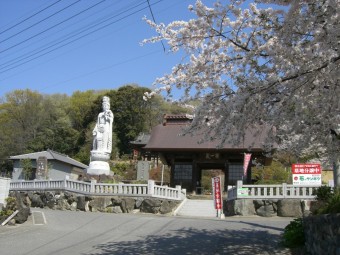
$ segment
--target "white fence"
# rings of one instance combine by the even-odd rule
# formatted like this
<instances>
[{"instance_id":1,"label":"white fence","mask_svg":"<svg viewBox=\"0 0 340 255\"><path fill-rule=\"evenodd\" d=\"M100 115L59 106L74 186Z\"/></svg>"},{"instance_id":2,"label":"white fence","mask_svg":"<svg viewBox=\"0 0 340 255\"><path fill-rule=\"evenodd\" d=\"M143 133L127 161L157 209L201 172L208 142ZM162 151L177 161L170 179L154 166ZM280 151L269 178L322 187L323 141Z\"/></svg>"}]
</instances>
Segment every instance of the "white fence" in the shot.
<instances>
[{"instance_id":1,"label":"white fence","mask_svg":"<svg viewBox=\"0 0 340 255\"><path fill-rule=\"evenodd\" d=\"M86 182L64 179L66 180L45 180L23 181L10 181L10 191L21 191L52 190L60 190L69 191L86 195L110 195L133 196L154 197L175 200L183 200L186 195L186 189L181 190L181 186L176 186L176 188L172 188L167 186L162 186L156 185L153 180L149 180L147 184L123 184L125 183L113 184L97 183L95 180L90 182Z\"/></svg>"},{"instance_id":2,"label":"white fence","mask_svg":"<svg viewBox=\"0 0 340 255\"><path fill-rule=\"evenodd\" d=\"M317 188L321 186L303 186L289 185L285 183L277 185L243 185L243 181L238 181L236 186L228 190L228 196L227 200L244 199L290 199L288 198L295 199L315 199L315 195L313 195L313 191L317 189Z\"/></svg>"}]
</instances>

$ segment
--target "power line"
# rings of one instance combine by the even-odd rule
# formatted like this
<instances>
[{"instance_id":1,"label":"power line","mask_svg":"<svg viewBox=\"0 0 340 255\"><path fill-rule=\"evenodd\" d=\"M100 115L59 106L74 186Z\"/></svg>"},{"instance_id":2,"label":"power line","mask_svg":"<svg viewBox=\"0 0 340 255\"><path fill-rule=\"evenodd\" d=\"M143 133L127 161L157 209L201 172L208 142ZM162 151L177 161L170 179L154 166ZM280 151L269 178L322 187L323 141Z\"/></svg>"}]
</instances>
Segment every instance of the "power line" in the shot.
<instances>
[{"instance_id":1,"label":"power line","mask_svg":"<svg viewBox=\"0 0 340 255\"><path fill-rule=\"evenodd\" d=\"M44 11L61 1L63 0L57 0L57 1L46 7L30 16L21 21L10 27L1 32L0 33L1 34L2 34L19 25L33 17Z\"/></svg>"},{"instance_id":2,"label":"power line","mask_svg":"<svg viewBox=\"0 0 340 255\"><path fill-rule=\"evenodd\" d=\"M144 3L140 3L135 6L129 8L128 10L124 10L119 13L96 24L94 24L87 28L83 29L79 32L75 34L70 33L69 36L60 41L55 43L36 52L28 56L22 58L15 62L11 64L6 65L0 69L4 69L5 68L35 55L61 43L93 28L104 23L109 20L119 16L143 4ZM8 69L2 72L1 73L5 72L14 68L21 65L31 61L37 58L45 55L49 53L65 46L84 37L93 33L106 27L108 25L106 25L86 34L60 46L42 54L37 57L34 58L16 66ZM136 12L133 13L125 16L108 24L109 25L110 25L130 16L136 13ZM146 8L147 7L137 10L137 12L142 10ZM10 62L13 62L13 60L4 63L3 65ZM35 50L31 51L34 52Z\"/></svg>"},{"instance_id":3,"label":"power line","mask_svg":"<svg viewBox=\"0 0 340 255\"><path fill-rule=\"evenodd\" d=\"M41 48L55 42L55 40L53 40L46 44L41 47L42 46L40 46L34 50L31 51L8 61L1 64L0 65L1 66L3 66L12 62L17 62L21 59L25 59L25 57L34 52L40 48ZM100 12L105 11L110 7L115 4L116 4L116 2L112 2L110 5L106 6L100 10L93 13L87 16L86 16L79 20L69 25L68 28L77 24L85 20L88 20L91 16L95 15ZM36 43L32 43L23 47L19 50L17 52L24 50L26 48L30 47ZM50 35L49 35L40 39L39 42L43 42L45 39L49 39L50 37ZM63 28L58 30L53 34L57 34L60 32L65 32L65 29ZM11 57L14 54L9 54L3 57L3 59L4 59L9 56ZM97 20L101 20L104 18L99 18L101 19L97 19ZM77 29L74 31L78 31L81 29ZM62 39L62 37L58 38L61 39ZM136 0L134 1L138 1L140 0Z\"/></svg>"},{"instance_id":4,"label":"power line","mask_svg":"<svg viewBox=\"0 0 340 255\"><path fill-rule=\"evenodd\" d=\"M0 72L1 73L3 73L32 61L54 51L64 47L89 35L94 33L107 27L122 20L135 14L149 7L144 7L139 9L135 11L124 16L109 23L89 32L78 37L55 48L52 48L52 49L37 56L19 64L6 69ZM1 68L2 69L15 64L16 63L33 56L40 53L69 39L97 26L102 24L113 18L117 17L141 5L142 4L139 4L135 6L126 11L124 11L99 23L92 25L90 28L84 29L76 34L72 35L65 39L45 48L41 50L19 60L13 63ZM153 5L157 4L163 0L160 0L152 4Z\"/></svg>"},{"instance_id":5,"label":"power line","mask_svg":"<svg viewBox=\"0 0 340 255\"><path fill-rule=\"evenodd\" d=\"M54 25L26 39L25 40L18 43L8 48L1 51L0 52L1 53L5 52L28 41L50 30L60 25L85 12L106 1L107 0L103 0L91 6L76 14Z\"/></svg>"},{"instance_id":6,"label":"power line","mask_svg":"<svg viewBox=\"0 0 340 255\"><path fill-rule=\"evenodd\" d=\"M153 19L154 23L156 23L156 21L151 7L150 4L149 0L147 0L148 6L151 13L151 15ZM163 43L163 41L161 41L161 43L163 47L163 51L165 52L166 51L165 47Z\"/></svg>"},{"instance_id":7,"label":"power line","mask_svg":"<svg viewBox=\"0 0 340 255\"><path fill-rule=\"evenodd\" d=\"M67 9L71 7L77 3L81 1L82 0L77 0L77 1L65 7L58 11L43 19L22 30L1 41L0 42L1 43L6 41L22 33L23 32L24 32L33 27L54 16ZM62 0L58 0L60 1Z\"/></svg>"}]
</instances>

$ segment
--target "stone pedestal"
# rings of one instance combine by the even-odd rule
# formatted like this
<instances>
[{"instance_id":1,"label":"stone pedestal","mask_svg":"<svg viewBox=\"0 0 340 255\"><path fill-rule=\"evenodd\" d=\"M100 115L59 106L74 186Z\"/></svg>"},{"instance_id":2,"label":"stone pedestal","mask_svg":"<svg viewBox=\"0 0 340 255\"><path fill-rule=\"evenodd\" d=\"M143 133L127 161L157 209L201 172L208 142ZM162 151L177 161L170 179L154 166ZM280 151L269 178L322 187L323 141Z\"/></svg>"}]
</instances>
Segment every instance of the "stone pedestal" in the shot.
<instances>
[{"instance_id":1,"label":"stone pedestal","mask_svg":"<svg viewBox=\"0 0 340 255\"><path fill-rule=\"evenodd\" d=\"M110 175L110 168L108 163L107 162L99 161L92 161L86 171L88 175L100 175L104 174L106 175Z\"/></svg>"},{"instance_id":2,"label":"stone pedestal","mask_svg":"<svg viewBox=\"0 0 340 255\"><path fill-rule=\"evenodd\" d=\"M88 168L86 169L86 173L90 175L100 175L104 174L106 175L110 175L110 167L108 163L108 161L110 158L110 153L106 152L96 151L91 151L91 161Z\"/></svg>"}]
</instances>

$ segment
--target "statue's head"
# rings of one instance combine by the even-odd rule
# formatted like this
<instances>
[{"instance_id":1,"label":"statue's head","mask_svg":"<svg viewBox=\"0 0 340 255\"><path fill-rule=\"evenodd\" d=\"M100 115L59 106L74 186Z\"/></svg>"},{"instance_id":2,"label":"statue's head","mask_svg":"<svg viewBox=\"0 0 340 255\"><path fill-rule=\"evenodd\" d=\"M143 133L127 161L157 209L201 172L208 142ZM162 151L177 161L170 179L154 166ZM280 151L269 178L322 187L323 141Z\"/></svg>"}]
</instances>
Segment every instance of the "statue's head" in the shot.
<instances>
[{"instance_id":1,"label":"statue's head","mask_svg":"<svg viewBox=\"0 0 340 255\"><path fill-rule=\"evenodd\" d=\"M109 110L110 108L110 98L106 96L104 96L103 99L102 103L103 109L104 110Z\"/></svg>"}]
</instances>

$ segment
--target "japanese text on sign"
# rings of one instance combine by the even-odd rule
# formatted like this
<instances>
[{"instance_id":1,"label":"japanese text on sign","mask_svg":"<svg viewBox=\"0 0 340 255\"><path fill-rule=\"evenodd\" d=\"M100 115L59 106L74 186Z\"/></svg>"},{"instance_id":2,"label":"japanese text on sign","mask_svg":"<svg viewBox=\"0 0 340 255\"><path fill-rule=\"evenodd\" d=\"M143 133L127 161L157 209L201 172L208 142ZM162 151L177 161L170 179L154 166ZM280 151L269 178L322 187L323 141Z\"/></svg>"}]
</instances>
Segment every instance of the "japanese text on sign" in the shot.
<instances>
[{"instance_id":1,"label":"japanese text on sign","mask_svg":"<svg viewBox=\"0 0 340 255\"><path fill-rule=\"evenodd\" d=\"M321 174L321 169L320 164L293 164L292 167L292 174Z\"/></svg>"},{"instance_id":2,"label":"japanese text on sign","mask_svg":"<svg viewBox=\"0 0 340 255\"><path fill-rule=\"evenodd\" d=\"M220 178L221 177L214 177L213 179L212 177L213 191L214 199L215 209L221 209L222 207L221 191Z\"/></svg>"}]
</instances>

